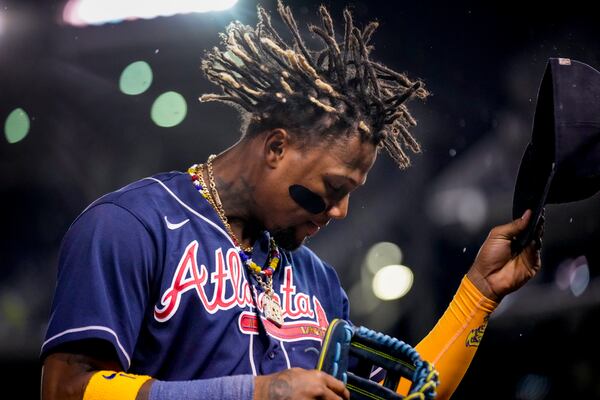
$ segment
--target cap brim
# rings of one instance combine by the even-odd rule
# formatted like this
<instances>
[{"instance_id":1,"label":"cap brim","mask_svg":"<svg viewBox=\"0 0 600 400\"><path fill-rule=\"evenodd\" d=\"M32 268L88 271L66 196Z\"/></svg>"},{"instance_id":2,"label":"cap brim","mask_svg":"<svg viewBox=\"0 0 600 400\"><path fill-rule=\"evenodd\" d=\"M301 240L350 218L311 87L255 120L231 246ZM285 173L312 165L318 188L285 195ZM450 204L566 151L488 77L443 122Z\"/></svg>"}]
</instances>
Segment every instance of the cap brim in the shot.
<instances>
[{"instance_id":1,"label":"cap brim","mask_svg":"<svg viewBox=\"0 0 600 400\"><path fill-rule=\"evenodd\" d=\"M550 164L541 158L530 142L523 156L517 179L513 201L513 219L520 218L528 208L533 211L526 229L520 233L513 242L513 252L517 253L529 244L533 239L542 215L548 194L555 172L554 163Z\"/></svg>"},{"instance_id":2,"label":"cap brim","mask_svg":"<svg viewBox=\"0 0 600 400\"><path fill-rule=\"evenodd\" d=\"M528 245L533 239L545 204L555 171L555 144L554 137L555 124L554 101L554 92L552 72L552 64L548 63L539 89L534 118L531 141L526 149L521 162L516 182L513 200L513 219L520 218L527 209L532 209L532 215L527 227L513 242L513 252L518 252Z\"/></svg>"}]
</instances>

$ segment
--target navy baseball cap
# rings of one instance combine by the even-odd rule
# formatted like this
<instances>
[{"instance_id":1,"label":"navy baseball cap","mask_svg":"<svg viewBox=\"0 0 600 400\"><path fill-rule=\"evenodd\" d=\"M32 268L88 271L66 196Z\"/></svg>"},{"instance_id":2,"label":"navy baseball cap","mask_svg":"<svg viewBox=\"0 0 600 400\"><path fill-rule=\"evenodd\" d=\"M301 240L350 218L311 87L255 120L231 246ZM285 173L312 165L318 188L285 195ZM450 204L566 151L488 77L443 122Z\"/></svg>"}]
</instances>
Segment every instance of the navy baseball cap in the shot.
<instances>
[{"instance_id":1,"label":"navy baseball cap","mask_svg":"<svg viewBox=\"0 0 600 400\"><path fill-rule=\"evenodd\" d=\"M550 58L539 88L533 124L532 136L523 156L516 181L513 202L513 218L520 218L527 208L532 210L532 215L527 228L513 242L513 252L518 252L529 244L534 238L545 204L552 203L556 204L577 201L590 197L600 190L600 72L581 62L565 58Z\"/></svg>"}]
</instances>

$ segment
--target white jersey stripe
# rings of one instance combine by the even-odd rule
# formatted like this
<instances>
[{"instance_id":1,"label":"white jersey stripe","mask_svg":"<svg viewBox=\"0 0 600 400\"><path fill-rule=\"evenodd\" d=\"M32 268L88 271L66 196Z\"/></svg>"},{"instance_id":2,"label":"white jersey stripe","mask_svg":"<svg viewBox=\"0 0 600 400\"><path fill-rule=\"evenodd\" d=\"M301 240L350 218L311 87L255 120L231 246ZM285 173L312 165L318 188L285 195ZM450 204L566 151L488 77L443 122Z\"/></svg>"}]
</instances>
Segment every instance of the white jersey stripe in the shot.
<instances>
[{"instance_id":1,"label":"white jersey stripe","mask_svg":"<svg viewBox=\"0 0 600 400\"><path fill-rule=\"evenodd\" d=\"M147 179L155 181L161 185L171 196L185 208L192 213L203 220L208 223L216 229L230 242L233 247L235 246L232 240L228 234L221 228L213 222L207 218L197 212L188 205L186 204L176 195L161 181L155 178L149 177L143 179Z\"/></svg>"},{"instance_id":2,"label":"white jersey stripe","mask_svg":"<svg viewBox=\"0 0 600 400\"><path fill-rule=\"evenodd\" d=\"M48 343L58 338L68 334L86 331L98 330L107 332L114 336L117 344L120 350L123 354L126 359L128 364L127 367L129 368L131 361L129 356L122 345L116 333L111 329L107 327L101 326L84 326L86 327L75 328L69 329L55 335L45 341L42 346L42 350Z\"/></svg>"},{"instance_id":3,"label":"white jersey stripe","mask_svg":"<svg viewBox=\"0 0 600 400\"><path fill-rule=\"evenodd\" d=\"M257 373L254 361L253 340L254 335L252 334L250 334L249 354L251 367L252 369L253 376L257 376Z\"/></svg>"},{"instance_id":4,"label":"white jersey stripe","mask_svg":"<svg viewBox=\"0 0 600 400\"><path fill-rule=\"evenodd\" d=\"M288 354L285 348L284 343L284 342L280 340L280 344L282 349L285 356L287 367L289 370L291 367L291 365Z\"/></svg>"}]
</instances>

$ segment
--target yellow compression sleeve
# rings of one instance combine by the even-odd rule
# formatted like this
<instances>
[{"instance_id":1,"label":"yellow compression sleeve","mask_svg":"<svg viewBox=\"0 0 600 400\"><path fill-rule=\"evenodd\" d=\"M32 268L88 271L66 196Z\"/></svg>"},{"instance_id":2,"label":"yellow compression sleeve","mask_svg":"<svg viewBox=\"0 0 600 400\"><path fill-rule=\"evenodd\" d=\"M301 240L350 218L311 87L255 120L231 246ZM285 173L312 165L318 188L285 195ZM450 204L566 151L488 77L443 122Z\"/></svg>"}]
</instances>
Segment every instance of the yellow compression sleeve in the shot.
<instances>
[{"instance_id":1,"label":"yellow compression sleeve","mask_svg":"<svg viewBox=\"0 0 600 400\"><path fill-rule=\"evenodd\" d=\"M415 347L423 359L432 363L439 373L440 383L436 391L438 400L450 398L465 374L475 354L486 328L489 316L498 304L484 296L465 275L448 308L430 333ZM411 383L403 378L398 387L398 393L407 394Z\"/></svg>"},{"instance_id":2,"label":"yellow compression sleeve","mask_svg":"<svg viewBox=\"0 0 600 400\"><path fill-rule=\"evenodd\" d=\"M151 378L151 376L130 374L124 372L108 371L99 371L93 375L87 385L84 393L83 400L111 400L115 399L124 400L135 400L139 390L143 384Z\"/></svg>"}]
</instances>

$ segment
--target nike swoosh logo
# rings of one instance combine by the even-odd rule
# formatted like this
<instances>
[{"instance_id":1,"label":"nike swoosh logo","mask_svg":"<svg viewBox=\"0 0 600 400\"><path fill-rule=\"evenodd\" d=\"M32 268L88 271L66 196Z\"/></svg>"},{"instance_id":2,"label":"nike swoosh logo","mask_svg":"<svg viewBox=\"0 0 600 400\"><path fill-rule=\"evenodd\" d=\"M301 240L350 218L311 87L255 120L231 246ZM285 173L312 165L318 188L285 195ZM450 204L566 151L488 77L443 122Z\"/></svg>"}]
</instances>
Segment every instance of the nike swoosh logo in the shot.
<instances>
[{"instance_id":1,"label":"nike swoosh logo","mask_svg":"<svg viewBox=\"0 0 600 400\"><path fill-rule=\"evenodd\" d=\"M124 373L113 373L109 375L106 375L102 374L102 377L106 379L107 380L111 380L115 378L117 376L123 377L131 379L136 379L136 377L132 375L128 375Z\"/></svg>"},{"instance_id":2,"label":"nike swoosh logo","mask_svg":"<svg viewBox=\"0 0 600 400\"><path fill-rule=\"evenodd\" d=\"M164 216L164 219L168 228L171 230L175 230L178 229L190 221L187 219L181 222L177 223L172 223L168 221L167 216Z\"/></svg>"}]
</instances>

